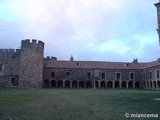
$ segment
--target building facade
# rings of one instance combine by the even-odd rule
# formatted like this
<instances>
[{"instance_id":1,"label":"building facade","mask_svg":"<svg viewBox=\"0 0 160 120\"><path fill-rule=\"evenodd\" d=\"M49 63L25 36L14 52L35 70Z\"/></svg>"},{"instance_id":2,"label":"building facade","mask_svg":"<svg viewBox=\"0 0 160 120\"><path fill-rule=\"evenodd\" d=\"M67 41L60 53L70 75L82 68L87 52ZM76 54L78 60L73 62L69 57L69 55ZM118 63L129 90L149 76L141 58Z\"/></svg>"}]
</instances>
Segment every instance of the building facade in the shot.
<instances>
[{"instance_id":1,"label":"building facade","mask_svg":"<svg viewBox=\"0 0 160 120\"><path fill-rule=\"evenodd\" d=\"M31 40L27 39L21 41L21 49L14 50L12 49L0 49L0 87L8 87L31 88L104 88L127 89L134 89L138 88L151 89L160 89L160 59L155 60L157 61L149 62L139 63L137 58L130 62L119 62L85 61L75 61L72 55L70 59L65 61L59 60L55 57L49 57L43 58L44 47L44 43L41 41Z\"/></svg>"},{"instance_id":2,"label":"building facade","mask_svg":"<svg viewBox=\"0 0 160 120\"><path fill-rule=\"evenodd\" d=\"M25 39L21 41L21 49L0 49L0 87L8 87L31 88L103 88L126 89L135 89L139 88L146 89L160 89L160 58L152 62L145 62L139 63L137 58L130 62L113 62L91 61L75 61L72 55L69 60L63 61L59 60L55 57L49 57L45 58L43 57L44 49L44 43L41 41ZM160 2L155 4L157 8L158 28L158 34L160 34L159 29L160 19L159 14L160 16Z\"/></svg>"}]
</instances>

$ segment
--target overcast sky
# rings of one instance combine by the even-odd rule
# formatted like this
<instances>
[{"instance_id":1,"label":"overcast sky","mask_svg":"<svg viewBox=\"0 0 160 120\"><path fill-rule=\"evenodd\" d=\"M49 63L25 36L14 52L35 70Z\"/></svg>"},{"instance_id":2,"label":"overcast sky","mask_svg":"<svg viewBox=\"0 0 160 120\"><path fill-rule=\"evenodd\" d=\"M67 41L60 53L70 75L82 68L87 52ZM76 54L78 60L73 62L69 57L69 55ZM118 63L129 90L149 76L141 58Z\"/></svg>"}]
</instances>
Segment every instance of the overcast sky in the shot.
<instances>
[{"instance_id":1,"label":"overcast sky","mask_svg":"<svg viewBox=\"0 0 160 120\"><path fill-rule=\"evenodd\" d=\"M104 61L131 62L133 58L137 58L141 62L145 62L157 60L158 57L160 57L160 49L158 41L157 26L157 14L156 7L153 5L160 0L0 0L0 48L15 48L15 49L20 47L21 40L26 39L36 39L44 41L45 45L44 56L54 56L61 60L69 60L72 54L75 60L94 61Z\"/></svg>"}]
</instances>

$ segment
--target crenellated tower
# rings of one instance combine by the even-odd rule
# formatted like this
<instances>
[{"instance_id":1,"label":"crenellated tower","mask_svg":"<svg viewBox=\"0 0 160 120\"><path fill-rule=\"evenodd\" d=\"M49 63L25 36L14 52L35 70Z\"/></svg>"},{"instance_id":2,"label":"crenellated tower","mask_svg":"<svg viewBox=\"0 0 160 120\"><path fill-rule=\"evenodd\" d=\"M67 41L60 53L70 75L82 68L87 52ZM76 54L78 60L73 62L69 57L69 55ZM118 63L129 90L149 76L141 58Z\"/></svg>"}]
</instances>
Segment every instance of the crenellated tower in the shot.
<instances>
[{"instance_id":1,"label":"crenellated tower","mask_svg":"<svg viewBox=\"0 0 160 120\"><path fill-rule=\"evenodd\" d=\"M44 47L44 43L41 41L39 41L32 39L32 41L28 40L30 39L24 39L26 40L22 40L21 43L20 59L19 76L19 87L27 87L40 88L42 87L43 69L43 61Z\"/></svg>"},{"instance_id":2,"label":"crenellated tower","mask_svg":"<svg viewBox=\"0 0 160 120\"><path fill-rule=\"evenodd\" d=\"M160 44L160 0L158 3L154 4L156 6L157 10L157 20L158 26L157 30L159 37L159 46Z\"/></svg>"}]
</instances>

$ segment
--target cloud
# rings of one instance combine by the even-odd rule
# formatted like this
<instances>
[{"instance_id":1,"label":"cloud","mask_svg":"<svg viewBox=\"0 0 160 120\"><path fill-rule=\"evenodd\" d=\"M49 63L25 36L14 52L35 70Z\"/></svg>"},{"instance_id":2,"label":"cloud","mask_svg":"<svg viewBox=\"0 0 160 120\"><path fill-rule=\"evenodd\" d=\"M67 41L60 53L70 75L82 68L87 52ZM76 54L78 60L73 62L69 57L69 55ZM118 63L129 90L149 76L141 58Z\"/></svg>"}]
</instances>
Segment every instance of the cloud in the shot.
<instances>
[{"instance_id":1,"label":"cloud","mask_svg":"<svg viewBox=\"0 0 160 120\"><path fill-rule=\"evenodd\" d=\"M130 61L135 57L140 58L140 61L151 61L159 56L158 52L158 42L157 34L156 30L157 26L156 9L153 4L159 1L155 0L150 1L148 0L103 0L35 0L7 0L0 2L0 37L2 44L0 44L0 48L13 46L14 47L18 47L20 43L20 40L27 38L39 39L45 42L45 56L50 55L58 57L58 59L69 59L70 55L74 56L76 60L85 60L126 61ZM148 55L149 51L154 51L154 55Z\"/></svg>"}]
</instances>

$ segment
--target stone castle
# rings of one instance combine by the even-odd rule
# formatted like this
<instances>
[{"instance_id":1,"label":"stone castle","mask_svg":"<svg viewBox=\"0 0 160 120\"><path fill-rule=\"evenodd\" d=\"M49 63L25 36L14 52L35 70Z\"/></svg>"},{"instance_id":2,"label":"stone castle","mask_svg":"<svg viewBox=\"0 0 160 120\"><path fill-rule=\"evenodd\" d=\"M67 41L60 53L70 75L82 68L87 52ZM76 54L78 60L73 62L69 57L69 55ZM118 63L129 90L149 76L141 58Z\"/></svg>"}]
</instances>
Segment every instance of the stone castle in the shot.
<instances>
[{"instance_id":1,"label":"stone castle","mask_svg":"<svg viewBox=\"0 0 160 120\"><path fill-rule=\"evenodd\" d=\"M151 62L147 62L139 63L137 58L130 62L111 62L89 61L75 61L72 55L70 60L63 61L59 60L55 57L48 57L44 58L44 43L41 41L25 39L21 41L21 49L0 49L0 87L8 87L31 88L108 88L131 89L137 88L150 89L160 89L160 57L156 60ZM155 4L157 8L158 24L159 26L157 30L160 37L160 2Z\"/></svg>"}]
</instances>

